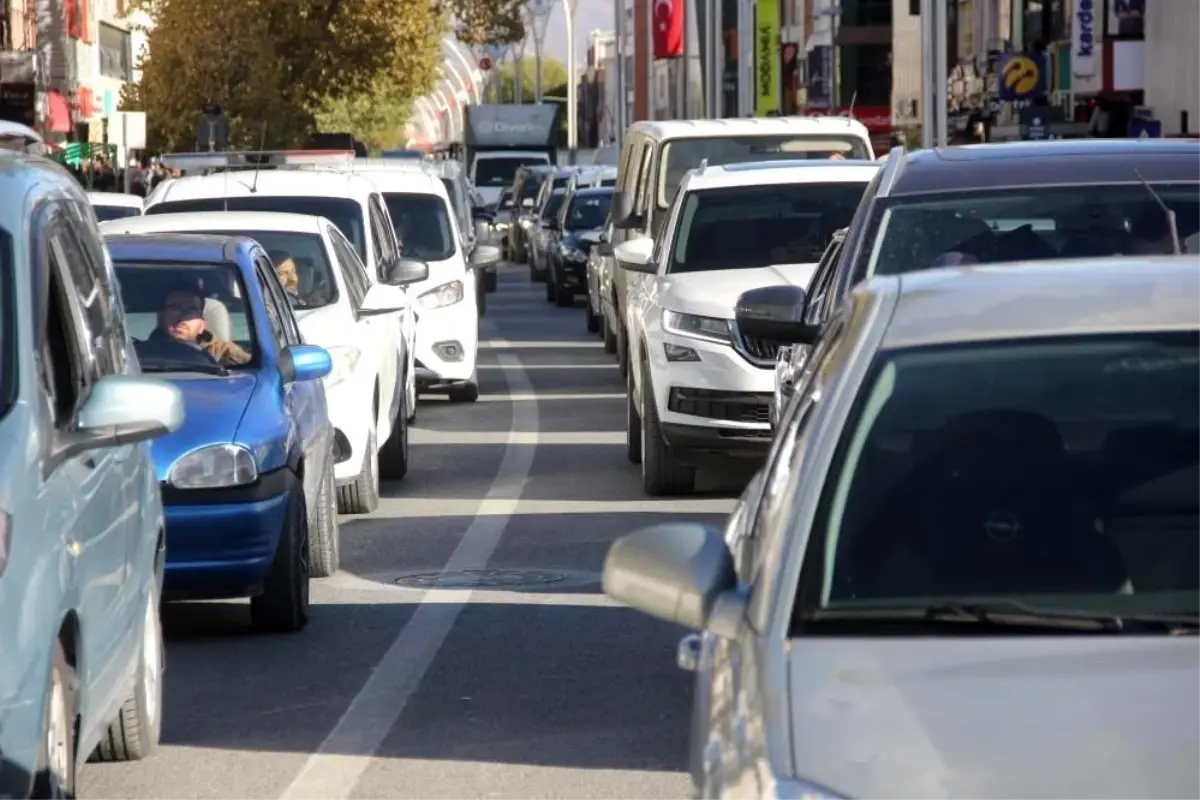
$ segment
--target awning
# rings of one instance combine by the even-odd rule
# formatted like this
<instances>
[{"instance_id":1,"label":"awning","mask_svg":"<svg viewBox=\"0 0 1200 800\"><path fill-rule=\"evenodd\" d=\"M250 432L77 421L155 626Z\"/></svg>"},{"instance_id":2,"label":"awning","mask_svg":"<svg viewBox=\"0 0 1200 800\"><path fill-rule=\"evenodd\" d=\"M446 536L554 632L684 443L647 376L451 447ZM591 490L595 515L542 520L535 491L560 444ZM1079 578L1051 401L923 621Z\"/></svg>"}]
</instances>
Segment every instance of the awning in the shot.
<instances>
[{"instance_id":1,"label":"awning","mask_svg":"<svg viewBox=\"0 0 1200 800\"><path fill-rule=\"evenodd\" d=\"M46 125L47 130L52 133L70 133L72 126L72 118L67 99L57 90L47 91L47 102Z\"/></svg>"}]
</instances>

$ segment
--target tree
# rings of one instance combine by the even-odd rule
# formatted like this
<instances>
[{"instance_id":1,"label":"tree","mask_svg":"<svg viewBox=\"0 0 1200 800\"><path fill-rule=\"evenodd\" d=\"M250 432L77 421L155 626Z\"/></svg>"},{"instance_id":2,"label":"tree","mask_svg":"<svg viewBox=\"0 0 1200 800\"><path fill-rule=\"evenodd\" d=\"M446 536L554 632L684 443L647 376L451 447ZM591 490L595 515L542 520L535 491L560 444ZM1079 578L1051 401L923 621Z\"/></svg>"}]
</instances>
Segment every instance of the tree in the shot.
<instances>
[{"instance_id":1,"label":"tree","mask_svg":"<svg viewBox=\"0 0 1200 800\"><path fill-rule=\"evenodd\" d=\"M560 90L568 84L568 76L564 65L554 59L542 56L542 85L544 98L553 96L551 89L558 86ZM533 103L536 99L536 58L526 56L522 61L522 95L520 103ZM501 97L507 101L515 96L515 75L514 62L510 60L504 62L499 69L501 88Z\"/></svg>"},{"instance_id":2,"label":"tree","mask_svg":"<svg viewBox=\"0 0 1200 800\"><path fill-rule=\"evenodd\" d=\"M427 3L396 3L392 0L188 0L136 0L130 10L145 10L155 23L148 33L148 55L141 60L142 81L123 94L122 108L147 111L148 137L156 148L191 150L200 106L206 102L219 102L230 123L230 146L288 146L300 142L313 127L315 114L349 98L364 98L385 88L389 96L411 98L428 90L434 78L444 20L437 8Z\"/></svg>"},{"instance_id":3,"label":"tree","mask_svg":"<svg viewBox=\"0 0 1200 800\"><path fill-rule=\"evenodd\" d=\"M525 38L522 10L526 0L447 0L449 12L454 22L455 36L459 41L468 46L508 44L521 41Z\"/></svg>"}]
</instances>

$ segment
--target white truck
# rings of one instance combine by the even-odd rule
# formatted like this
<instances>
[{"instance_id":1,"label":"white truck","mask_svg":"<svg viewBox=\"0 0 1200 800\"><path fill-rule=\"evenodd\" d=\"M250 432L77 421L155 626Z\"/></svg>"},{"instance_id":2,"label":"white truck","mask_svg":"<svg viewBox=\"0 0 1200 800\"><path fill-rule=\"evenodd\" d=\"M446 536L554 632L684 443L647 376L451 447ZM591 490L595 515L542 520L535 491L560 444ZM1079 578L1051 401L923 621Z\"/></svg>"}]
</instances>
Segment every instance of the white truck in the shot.
<instances>
[{"instance_id":1,"label":"white truck","mask_svg":"<svg viewBox=\"0 0 1200 800\"><path fill-rule=\"evenodd\" d=\"M496 205L505 189L511 186L517 169L524 164L557 164L558 106L551 104L493 104L489 105L467 105L464 110L463 144L465 149L464 163L468 165L471 181L487 205Z\"/></svg>"}]
</instances>

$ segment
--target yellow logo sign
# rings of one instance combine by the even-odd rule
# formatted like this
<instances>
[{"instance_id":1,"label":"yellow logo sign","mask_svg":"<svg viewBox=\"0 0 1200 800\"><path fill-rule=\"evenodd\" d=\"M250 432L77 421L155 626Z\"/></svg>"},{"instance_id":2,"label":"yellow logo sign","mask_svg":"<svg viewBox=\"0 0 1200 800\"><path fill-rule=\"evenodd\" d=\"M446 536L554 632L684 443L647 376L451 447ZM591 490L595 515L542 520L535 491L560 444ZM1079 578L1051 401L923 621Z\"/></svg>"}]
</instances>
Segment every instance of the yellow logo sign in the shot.
<instances>
[{"instance_id":1,"label":"yellow logo sign","mask_svg":"<svg viewBox=\"0 0 1200 800\"><path fill-rule=\"evenodd\" d=\"M1025 56L1014 56L1005 66L1003 72L1004 85L1016 96L1023 96L1031 94L1039 86L1040 70L1037 62Z\"/></svg>"}]
</instances>

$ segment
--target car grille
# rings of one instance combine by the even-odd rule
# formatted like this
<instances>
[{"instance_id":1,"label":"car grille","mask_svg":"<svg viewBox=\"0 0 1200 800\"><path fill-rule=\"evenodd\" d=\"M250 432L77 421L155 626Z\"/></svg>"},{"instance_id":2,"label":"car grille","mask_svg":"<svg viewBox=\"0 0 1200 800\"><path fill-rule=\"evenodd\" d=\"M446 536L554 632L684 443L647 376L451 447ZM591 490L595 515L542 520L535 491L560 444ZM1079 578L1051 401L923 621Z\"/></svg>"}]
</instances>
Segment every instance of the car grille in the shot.
<instances>
[{"instance_id":1,"label":"car grille","mask_svg":"<svg viewBox=\"0 0 1200 800\"><path fill-rule=\"evenodd\" d=\"M754 365L762 367L774 367L780 348L786 346L787 343L774 340L749 337L739 332L735 337L736 350Z\"/></svg>"},{"instance_id":2,"label":"car grille","mask_svg":"<svg viewBox=\"0 0 1200 800\"><path fill-rule=\"evenodd\" d=\"M727 421L769 424L771 395L766 393L732 392L680 387L672 387L668 400L668 410L677 413Z\"/></svg>"}]
</instances>

